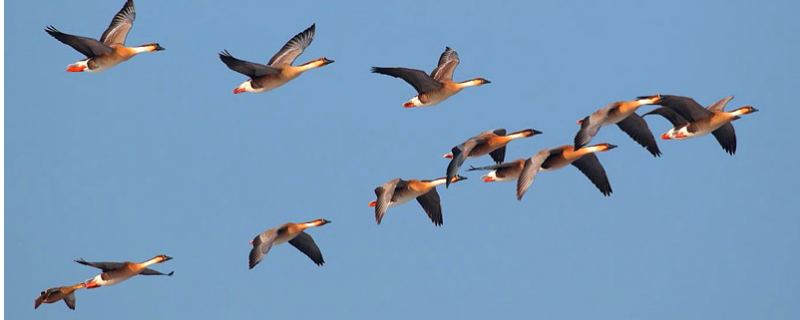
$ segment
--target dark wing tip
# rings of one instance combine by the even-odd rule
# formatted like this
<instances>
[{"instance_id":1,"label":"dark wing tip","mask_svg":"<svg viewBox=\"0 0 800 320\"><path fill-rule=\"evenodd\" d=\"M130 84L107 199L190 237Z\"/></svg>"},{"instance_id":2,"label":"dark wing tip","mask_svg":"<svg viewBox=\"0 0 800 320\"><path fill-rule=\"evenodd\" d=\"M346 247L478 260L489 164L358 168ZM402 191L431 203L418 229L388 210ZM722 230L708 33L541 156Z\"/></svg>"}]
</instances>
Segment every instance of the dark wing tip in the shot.
<instances>
[{"instance_id":1,"label":"dark wing tip","mask_svg":"<svg viewBox=\"0 0 800 320\"><path fill-rule=\"evenodd\" d=\"M57 35L55 34L62 34L62 32L61 32L53 26L51 25L50 25L46 27L45 30L48 34L54 37Z\"/></svg>"},{"instance_id":2,"label":"dark wing tip","mask_svg":"<svg viewBox=\"0 0 800 320\"><path fill-rule=\"evenodd\" d=\"M173 276L174 272L175 271L172 271L167 274L165 275L168 276Z\"/></svg>"},{"instance_id":3,"label":"dark wing tip","mask_svg":"<svg viewBox=\"0 0 800 320\"><path fill-rule=\"evenodd\" d=\"M657 146L652 148L647 148L648 151L655 157L660 157L662 154L660 150L659 150Z\"/></svg>"}]
</instances>

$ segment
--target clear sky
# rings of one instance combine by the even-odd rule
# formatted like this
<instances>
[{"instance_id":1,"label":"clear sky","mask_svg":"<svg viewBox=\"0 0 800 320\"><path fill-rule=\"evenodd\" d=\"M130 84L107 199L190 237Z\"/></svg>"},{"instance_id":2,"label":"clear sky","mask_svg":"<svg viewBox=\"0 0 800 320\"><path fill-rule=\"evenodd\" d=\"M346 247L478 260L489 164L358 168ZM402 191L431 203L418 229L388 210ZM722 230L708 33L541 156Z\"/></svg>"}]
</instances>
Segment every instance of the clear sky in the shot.
<instances>
[{"instance_id":1,"label":"clear sky","mask_svg":"<svg viewBox=\"0 0 800 320\"><path fill-rule=\"evenodd\" d=\"M10 1L6 3L5 74L5 315L7 319L261 319L493 319L800 319L800 218L796 204L797 178L796 97L800 82L798 1L522 1L497 3L490 1L136 1L138 15L127 44L160 43L167 51L143 54L102 74L65 73L66 66L83 56L44 33L47 24L76 35L98 37L125 1ZM736 156L728 156L711 136L685 141L658 141L664 156L655 159L614 126L604 128L593 142L612 142L620 147L599 155L615 192L606 198L574 167L540 174L522 201L515 200L514 183L483 184L476 173L461 172L470 179L440 190L445 226L435 228L415 201L390 209L379 227L367 203L374 200L373 189L394 177L428 179L444 176L448 161L440 156L475 133L497 128L542 130L545 134L511 143L506 159L527 158L543 148L571 143L581 118L611 102L660 93L692 96L704 106L734 94L728 109L751 104L761 111L734 123L739 143ZM265 94L231 94L245 77L226 68L216 55L225 48L238 58L265 63L291 37L316 22L316 38L297 63L324 57L337 61ZM464 91L432 109L403 109L402 104L417 93L401 80L368 72L371 66L402 66L432 71L446 45L460 54L455 80L484 77L493 83ZM72 261L81 257L91 261L142 261L162 252L175 258L154 268L175 273L173 277L138 277L112 287L77 291L77 310L71 312L61 302L32 309L39 290L86 280L99 272ZM275 247L255 269L247 270L248 242L258 233L288 221L301 222L323 217L334 223L309 230L328 262L321 268L288 244ZM670 129L666 119L647 118L656 136ZM492 163L486 157L467 160L465 167Z\"/></svg>"}]
</instances>

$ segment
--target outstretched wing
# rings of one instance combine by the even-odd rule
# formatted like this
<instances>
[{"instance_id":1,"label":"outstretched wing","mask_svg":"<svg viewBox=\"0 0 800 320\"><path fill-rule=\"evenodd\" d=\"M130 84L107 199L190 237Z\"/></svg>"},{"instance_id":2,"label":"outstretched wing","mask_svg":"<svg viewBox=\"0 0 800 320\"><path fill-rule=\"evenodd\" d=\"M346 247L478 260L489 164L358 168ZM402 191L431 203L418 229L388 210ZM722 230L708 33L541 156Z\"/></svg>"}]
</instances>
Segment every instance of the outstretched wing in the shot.
<instances>
[{"instance_id":1,"label":"outstretched wing","mask_svg":"<svg viewBox=\"0 0 800 320\"><path fill-rule=\"evenodd\" d=\"M325 263L320 250L316 244L311 236L304 232L302 232L297 236L288 242L302 252L310 258L316 265L321 266Z\"/></svg>"},{"instance_id":2,"label":"outstretched wing","mask_svg":"<svg viewBox=\"0 0 800 320\"><path fill-rule=\"evenodd\" d=\"M416 198L419 203L433 223L437 226L441 226L443 223L443 219L442 212L439 195L435 187L428 192Z\"/></svg>"},{"instance_id":3,"label":"outstretched wing","mask_svg":"<svg viewBox=\"0 0 800 320\"><path fill-rule=\"evenodd\" d=\"M689 123L685 118L681 116L671 109L666 107L660 107L655 109L654 109L649 112L645 113L643 116L654 114L660 115L668 120L673 126L677 127Z\"/></svg>"},{"instance_id":4,"label":"outstretched wing","mask_svg":"<svg viewBox=\"0 0 800 320\"><path fill-rule=\"evenodd\" d=\"M735 134L735 129L731 123L727 123L711 133L714 135L714 136L724 150L731 155L734 155L736 150L737 142Z\"/></svg>"},{"instance_id":5,"label":"outstretched wing","mask_svg":"<svg viewBox=\"0 0 800 320\"><path fill-rule=\"evenodd\" d=\"M635 113L631 113L628 117L617 123L618 127L640 145L646 148L654 157L659 157L661 153L658 147L655 139L647 124L644 119Z\"/></svg>"},{"instance_id":6,"label":"outstretched wing","mask_svg":"<svg viewBox=\"0 0 800 320\"><path fill-rule=\"evenodd\" d=\"M278 52L269 60L268 65L273 67L291 65L295 60L312 42L315 32L315 24L312 24L310 27L296 35L285 44L279 52Z\"/></svg>"},{"instance_id":7,"label":"outstretched wing","mask_svg":"<svg viewBox=\"0 0 800 320\"><path fill-rule=\"evenodd\" d=\"M437 67L431 72L430 76L435 80L440 82L447 81L451 81L455 69L460 61L457 52L450 48L451 47L446 47L446 49L441 55Z\"/></svg>"},{"instance_id":8,"label":"outstretched wing","mask_svg":"<svg viewBox=\"0 0 800 320\"><path fill-rule=\"evenodd\" d=\"M380 224L383 216L388 208L390 203L398 184L402 181L400 178L396 178L376 188L374 191L377 197L375 208L375 217L377 224Z\"/></svg>"},{"instance_id":9,"label":"outstretched wing","mask_svg":"<svg viewBox=\"0 0 800 320\"><path fill-rule=\"evenodd\" d=\"M253 247L250 252L249 257L249 268L251 269L259 263L260 263L271 248L274 242L277 237L277 228L272 228L260 234L254 238L252 243Z\"/></svg>"},{"instance_id":10,"label":"outstretched wing","mask_svg":"<svg viewBox=\"0 0 800 320\"><path fill-rule=\"evenodd\" d=\"M731 95L731 96L726 97L715 103L707 107L706 110L713 112L722 112L729 101L730 101L735 97Z\"/></svg>"},{"instance_id":11,"label":"outstretched wing","mask_svg":"<svg viewBox=\"0 0 800 320\"><path fill-rule=\"evenodd\" d=\"M615 109L618 108L621 102L615 102L606 106L586 117L580 122L581 126L574 139L574 149L577 150L588 144L596 136L603 124L607 119L610 112Z\"/></svg>"},{"instance_id":12,"label":"outstretched wing","mask_svg":"<svg viewBox=\"0 0 800 320\"><path fill-rule=\"evenodd\" d=\"M453 157L448 165L447 170L447 174L446 187L449 187L452 178L456 176L459 169L463 164L471 151L476 145L485 141L484 139L471 138L465 142L451 149L451 152Z\"/></svg>"},{"instance_id":13,"label":"outstretched wing","mask_svg":"<svg viewBox=\"0 0 800 320\"><path fill-rule=\"evenodd\" d=\"M45 30L47 33L59 41L71 47L77 51L83 54L88 58L90 58L104 54L113 50L112 48L101 42L90 38L72 35L61 32L52 26L48 26Z\"/></svg>"},{"instance_id":14,"label":"outstretched wing","mask_svg":"<svg viewBox=\"0 0 800 320\"><path fill-rule=\"evenodd\" d=\"M662 99L658 104L674 111L684 118L691 122L711 116L711 112L704 108L693 99L688 97L665 95L661 95Z\"/></svg>"},{"instance_id":15,"label":"outstretched wing","mask_svg":"<svg viewBox=\"0 0 800 320\"><path fill-rule=\"evenodd\" d=\"M113 18L108 28L105 30L100 39L101 42L111 47L122 47L125 43L127 35L132 27L136 14L133 0L128 0L117 14Z\"/></svg>"},{"instance_id":16,"label":"outstretched wing","mask_svg":"<svg viewBox=\"0 0 800 320\"><path fill-rule=\"evenodd\" d=\"M391 68L373 67L371 72L375 73L382 74L402 79L408 83L420 94L438 89L442 87L442 84L432 78L424 72L420 70L405 68Z\"/></svg>"},{"instance_id":17,"label":"outstretched wing","mask_svg":"<svg viewBox=\"0 0 800 320\"><path fill-rule=\"evenodd\" d=\"M226 64L226 66L232 70L245 75L251 78L256 78L272 74L276 74L280 72L280 69L265 65L246 61L235 58L226 50L218 54L222 62Z\"/></svg>"},{"instance_id":18,"label":"outstretched wing","mask_svg":"<svg viewBox=\"0 0 800 320\"><path fill-rule=\"evenodd\" d=\"M119 268L125 265L123 262L88 262L86 261L82 258L79 259L74 261L76 262L83 265L94 267L100 269L104 272L105 272Z\"/></svg>"},{"instance_id":19,"label":"outstretched wing","mask_svg":"<svg viewBox=\"0 0 800 320\"><path fill-rule=\"evenodd\" d=\"M523 168L518 178L517 185L517 199L520 200L527 191L541 167L542 163L551 155L551 151L548 149L544 149L525 161Z\"/></svg>"},{"instance_id":20,"label":"outstretched wing","mask_svg":"<svg viewBox=\"0 0 800 320\"><path fill-rule=\"evenodd\" d=\"M140 275L157 275L172 276L174 273L174 271L167 273L166 274L159 271L153 269L145 268L140 273Z\"/></svg>"},{"instance_id":21,"label":"outstretched wing","mask_svg":"<svg viewBox=\"0 0 800 320\"><path fill-rule=\"evenodd\" d=\"M613 192L604 169L596 155L593 152L588 154L571 163L572 165L578 168L605 196L609 196Z\"/></svg>"},{"instance_id":22,"label":"outstretched wing","mask_svg":"<svg viewBox=\"0 0 800 320\"><path fill-rule=\"evenodd\" d=\"M76 301L75 292L73 291L63 299L65 303L68 307L70 309L75 310Z\"/></svg>"}]
</instances>

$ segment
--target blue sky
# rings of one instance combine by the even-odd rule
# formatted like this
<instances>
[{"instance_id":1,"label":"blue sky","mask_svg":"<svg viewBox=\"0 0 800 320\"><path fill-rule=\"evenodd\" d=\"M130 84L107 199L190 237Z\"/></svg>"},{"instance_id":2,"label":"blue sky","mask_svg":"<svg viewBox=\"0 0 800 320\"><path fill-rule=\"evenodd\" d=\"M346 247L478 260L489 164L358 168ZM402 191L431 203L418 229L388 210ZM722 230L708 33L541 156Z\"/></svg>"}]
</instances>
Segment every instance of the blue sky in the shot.
<instances>
[{"instance_id":1,"label":"blue sky","mask_svg":"<svg viewBox=\"0 0 800 320\"><path fill-rule=\"evenodd\" d=\"M800 219L793 198L797 189L796 95L799 69L797 2L698 1L562 1L493 3L484 1L322 2L208 1L172 2L137 0L137 19L127 45L159 42L167 51L141 55L102 74L71 74L63 70L83 56L44 33L47 24L69 33L98 38L124 1L11 1L6 3L5 98L5 316L10 319L46 319L64 316L85 319L214 319L247 318L406 319L413 318L688 319L799 319ZM522 202L515 200L513 183L484 184L471 172L468 180L440 190L445 226L435 228L415 201L390 209L377 227L369 203L375 187L395 177L429 179L443 176L448 162L440 156L475 133L497 128L542 130L545 134L511 143L506 159L529 157L540 149L570 143L578 128L575 121L612 102L657 93L691 96L704 105L735 94L729 109L750 104L761 110L734 123L739 143L736 156L728 156L711 136L683 141L658 141L664 156L655 159L614 126L602 129L595 142L611 142L621 147L600 155L615 193L605 198L573 167L539 175ZM216 55L225 48L238 58L265 63L291 37L316 22L316 39L297 62L324 57L337 61L268 93L233 95L231 91L246 78L226 68ZM458 50L461 60L455 80L484 77L493 83L465 90L436 107L421 109L401 108L416 92L401 80L369 73L370 66L403 66L432 71L446 45ZM98 271L71 262L80 256L90 261L141 261L163 252L175 258L155 269L175 272L174 277L140 277L112 287L78 291L75 312L60 304L31 308L39 291L92 278ZM262 231L288 221L301 222L323 217L334 223L309 231L323 252L327 265L318 267L290 245L277 246L254 270L247 270L248 241ZM647 118L656 136L670 129L665 119ZM491 164L489 157L468 160L465 166Z\"/></svg>"}]
</instances>

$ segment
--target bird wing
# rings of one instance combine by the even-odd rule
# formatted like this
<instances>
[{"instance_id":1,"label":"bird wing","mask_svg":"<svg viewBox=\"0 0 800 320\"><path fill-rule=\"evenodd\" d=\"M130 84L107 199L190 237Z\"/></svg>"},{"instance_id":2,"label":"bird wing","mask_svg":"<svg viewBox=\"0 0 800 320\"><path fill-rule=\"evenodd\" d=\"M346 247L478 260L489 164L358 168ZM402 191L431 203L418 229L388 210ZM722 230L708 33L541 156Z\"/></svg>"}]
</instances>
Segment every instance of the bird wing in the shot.
<instances>
[{"instance_id":1,"label":"bird wing","mask_svg":"<svg viewBox=\"0 0 800 320\"><path fill-rule=\"evenodd\" d=\"M373 67L371 72L375 73L382 74L402 79L408 83L420 94L436 90L443 86L440 82L436 81L423 71L414 69L404 68L391 68Z\"/></svg>"},{"instance_id":2,"label":"bird wing","mask_svg":"<svg viewBox=\"0 0 800 320\"><path fill-rule=\"evenodd\" d=\"M611 111L619 107L620 102L615 102L599 110L584 118L581 122L581 127L574 139L574 149L576 150L588 144L597 134Z\"/></svg>"},{"instance_id":3,"label":"bird wing","mask_svg":"<svg viewBox=\"0 0 800 320\"><path fill-rule=\"evenodd\" d=\"M729 101L730 101L735 97L732 95L727 97L726 97L715 103L707 107L706 110L710 111L711 112L722 112Z\"/></svg>"},{"instance_id":4,"label":"bird wing","mask_svg":"<svg viewBox=\"0 0 800 320\"><path fill-rule=\"evenodd\" d=\"M76 262L83 265L94 267L100 269L104 272L110 271L116 269L117 269L125 265L125 263L121 262L88 262L86 261L82 258L79 259L74 261Z\"/></svg>"},{"instance_id":5,"label":"bird wing","mask_svg":"<svg viewBox=\"0 0 800 320\"><path fill-rule=\"evenodd\" d=\"M666 95L662 95L662 100L657 104L671 109L690 122L709 117L712 113L705 109L692 98L679 96Z\"/></svg>"},{"instance_id":6,"label":"bird wing","mask_svg":"<svg viewBox=\"0 0 800 320\"><path fill-rule=\"evenodd\" d=\"M465 142L451 149L453 157L448 165L447 170L447 174L446 187L448 187L453 177L455 177L459 169L466 159L471 150L478 144L483 142L486 140L482 139L471 138Z\"/></svg>"},{"instance_id":7,"label":"bird wing","mask_svg":"<svg viewBox=\"0 0 800 320\"><path fill-rule=\"evenodd\" d=\"M296 35L291 39L269 60L268 65L276 67L279 66L287 66L292 64L295 60L311 43L315 34L315 24L312 24L310 27Z\"/></svg>"},{"instance_id":8,"label":"bird wing","mask_svg":"<svg viewBox=\"0 0 800 320\"><path fill-rule=\"evenodd\" d=\"M113 18L108 28L105 30L100 39L101 42L111 47L123 47L125 44L126 38L131 28L136 16L135 8L133 0L128 0L117 14Z\"/></svg>"},{"instance_id":9,"label":"bird wing","mask_svg":"<svg viewBox=\"0 0 800 320\"><path fill-rule=\"evenodd\" d=\"M437 67L431 72L430 77L437 81L441 82L446 81L452 81L452 77L455 69L460 61L457 52L450 48L451 47L446 47L446 49L441 55Z\"/></svg>"},{"instance_id":10,"label":"bird wing","mask_svg":"<svg viewBox=\"0 0 800 320\"><path fill-rule=\"evenodd\" d=\"M226 64L226 66L232 70L252 78L256 78L272 74L276 74L280 72L280 69L265 65L246 61L235 58L226 50L218 54L222 62Z\"/></svg>"},{"instance_id":11,"label":"bird wing","mask_svg":"<svg viewBox=\"0 0 800 320\"><path fill-rule=\"evenodd\" d=\"M435 187L428 192L416 198L419 203L433 223L437 226L441 226L443 223L442 211L440 201L440 197Z\"/></svg>"},{"instance_id":12,"label":"bird wing","mask_svg":"<svg viewBox=\"0 0 800 320\"><path fill-rule=\"evenodd\" d=\"M290 244L309 257L316 265L321 266L325 263L320 250L316 244L311 236L304 232L302 232L297 236L289 241Z\"/></svg>"},{"instance_id":13,"label":"bird wing","mask_svg":"<svg viewBox=\"0 0 800 320\"><path fill-rule=\"evenodd\" d=\"M260 234L253 239L253 247L250 252L249 257L249 268L251 269L259 263L265 256L269 251L277 236L276 228L272 228Z\"/></svg>"},{"instance_id":14,"label":"bird wing","mask_svg":"<svg viewBox=\"0 0 800 320\"><path fill-rule=\"evenodd\" d=\"M52 26L48 26L45 30L47 33L59 41L71 47L77 51L83 54L88 58L90 58L104 54L112 51L113 49L105 44L94 39L68 34L61 32Z\"/></svg>"},{"instance_id":15,"label":"bird wing","mask_svg":"<svg viewBox=\"0 0 800 320\"><path fill-rule=\"evenodd\" d=\"M377 224L380 224L384 214L388 208L390 203L398 184L401 180L400 178L396 178L376 188L374 191L377 197L375 208L375 216Z\"/></svg>"},{"instance_id":16,"label":"bird wing","mask_svg":"<svg viewBox=\"0 0 800 320\"><path fill-rule=\"evenodd\" d=\"M65 303L68 307L70 309L75 310L76 301L75 292L73 291L63 299Z\"/></svg>"},{"instance_id":17,"label":"bird wing","mask_svg":"<svg viewBox=\"0 0 800 320\"><path fill-rule=\"evenodd\" d=\"M618 127L635 141L649 151L653 156L657 157L661 155L661 153L658 147L655 139L647 124L643 118L635 113L631 113L628 117L617 123Z\"/></svg>"},{"instance_id":18,"label":"bird wing","mask_svg":"<svg viewBox=\"0 0 800 320\"><path fill-rule=\"evenodd\" d=\"M643 115L643 117L648 115L655 114L660 115L672 123L673 126L677 127L689 123L686 119L671 109L666 107L659 107L648 112Z\"/></svg>"},{"instance_id":19,"label":"bird wing","mask_svg":"<svg viewBox=\"0 0 800 320\"><path fill-rule=\"evenodd\" d=\"M613 192L604 169L596 155L593 153L589 153L571 163L572 165L579 169L605 196L609 196Z\"/></svg>"},{"instance_id":20,"label":"bird wing","mask_svg":"<svg viewBox=\"0 0 800 320\"><path fill-rule=\"evenodd\" d=\"M731 155L735 154L737 143L734 126L730 123L726 123L726 124L722 126L714 131L712 133L716 139L725 151Z\"/></svg>"},{"instance_id":21,"label":"bird wing","mask_svg":"<svg viewBox=\"0 0 800 320\"><path fill-rule=\"evenodd\" d=\"M167 273L166 274L159 271L153 269L145 268L138 274L143 275L157 275L172 276L174 273L174 271Z\"/></svg>"},{"instance_id":22,"label":"bird wing","mask_svg":"<svg viewBox=\"0 0 800 320\"><path fill-rule=\"evenodd\" d=\"M550 149L544 149L525 161L523 168L518 178L517 185L517 199L520 200L527 191L541 167L542 163L551 155Z\"/></svg>"}]
</instances>

